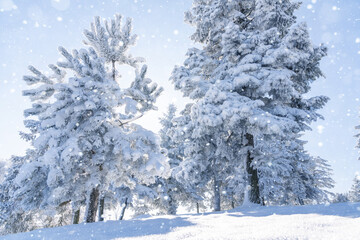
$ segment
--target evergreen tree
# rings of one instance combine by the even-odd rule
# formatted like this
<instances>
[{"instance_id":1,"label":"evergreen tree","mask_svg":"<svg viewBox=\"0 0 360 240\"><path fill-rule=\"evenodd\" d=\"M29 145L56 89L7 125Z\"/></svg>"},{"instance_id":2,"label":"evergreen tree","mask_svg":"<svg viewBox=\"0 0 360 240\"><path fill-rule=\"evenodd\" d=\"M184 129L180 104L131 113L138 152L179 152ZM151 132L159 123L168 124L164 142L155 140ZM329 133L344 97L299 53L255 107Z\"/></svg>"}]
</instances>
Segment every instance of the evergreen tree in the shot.
<instances>
[{"instance_id":1,"label":"evergreen tree","mask_svg":"<svg viewBox=\"0 0 360 240\"><path fill-rule=\"evenodd\" d=\"M267 205L281 205L313 203L313 202L322 203L330 201L328 197L332 195L328 190L334 187L334 182L331 176L331 169L325 160L319 157L315 158L309 155L304 149L305 142L298 139L278 139L269 140L263 139L259 143L256 149L256 157L255 159L258 164L260 195Z\"/></svg>"},{"instance_id":2,"label":"evergreen tree","mask_svg":"<svg viewBox=\"0 0 360 240\"><path fill-rule=\"evenodd\" d=\"M146 76L147 66L138 67L138 63L143 59L133 57L127 53L128 48L135 43L136 35L131 35L131 22L128 18L123 27L121 23L121 16L117 15L110 25L105 21L104 26L100 23L100 18L96 17L90 31L85 31L86 43L91 46L87 49L75 50L70 53L62 47L58 48L65 61L49 66L52 71L52 75L45 75L33 67L29 68L35 76L25 76L24 81L33 88L23 92L33 103L32 108L25 110L25 125L31 133L21 133L22 137L30 141L33 149L19 169L14 181L17 187L13 201L19 210L29 211L40 208L54 208L71 202L72 207L77 216L81 205L86 201L85 222L96 221L99 198L107 192L122 189L135 193L141 186L155 182L157 176L166 176L169 168L160 150L159 141L153 132L147 130L132 122L151 110L156 110L155 102L162 90ZM115 67L120 64L126 64L135 68L136 76L128 88L119 87L119 76Z\"/></svg>"},{"instance_id":3,"label":"evergreen tree","mask_svg":"<svg viewBox=\"0 0 360 240\"><path fill-rule=\"evenodd\" d=\"M171 170L178 166L182 159L180 154L180 150L175 142L171 138L170 132L173 127L173 120L176 113L176 108L174 104L169 104L167 113L159 120L162 126L159 132L159 134L161 141L161 147L166 150L165 154L169 160L170 168ZM187 193L182 191L183 189L180 183L175 180L177 179L171 177L167 179L158 179L158 191L160 195L160 205L165 206L166 213L175 215L179 204L178 197Z\"/></svg>"},{"instance_id":4,"label":"evergreen tree","mask_svg":"<svg viewBox=\"0 0 360 240\"><path fill-rule=\"evenodd\" d=\"M20 221L20 219L25 219L25 217L20 214L15 214L13 213L16 208L11 204L11 198L16 189L13 183L14 180L19 171L19 169L23 163L24 158L16 157L12 157L10 160L12 165L8 172L4 177L3 181L0 185L0 234L8 234L12 233L17 232L17 226L15 226L15 223ZM23 229L19 229L20 231Z\"/></svg>"},{"instance_id":5,"label":"evergreen tree","mask_svg":"<svg viewBox=\"0 0 360 240\"><path fill-rule=\"evenodd\" d=\"M301 175L294 166L300 166L299 159L292 154L292 150L285 146L275 152L268 148L281 143L277 141L289 141L288 147L295 143L301 132L310 129L309 124L322 116L317 113L329 99L324 96L305 98L305 94L310 91L310 84L322 75L319 66L320 59L327 54L324 46L314 47L310 40L306 25L303 23L295 24L296 18L293 13L300 5L288 0L257 0L239 1L213 0L209 1L195 0L192 9L186 13L186 21L197 28L191 39L204 45L204 49L190 48L184 65L174 69L171 79L176 88L195 101L190 110L191 123L186 129L190 134L184 134L186 158L180 167L186 181L193 181L204 172L201 182L211 182L214 190L214 210L220 210L220 192L228 187L227 179L237 176L236 183L244 186L239 188L245 190L244 201L265 204L265 199L278 194L279 182L297 173L304 186L309 183L302 180ZM271 170L264 162L274 161ZM301 164L314 164L311 159ZM302 171L311 168L303 166ZM300 146L296 151L303 152ZM263 156L269 154L269 159ZM269 190L272 185L275 190ZM265 161L256 161L261 158ZM194 173L191 177L188 173ZM273 176L279 179L271 179ZM302 190L307 191L305 186Z\"/></svg>"},{"instance_id":6,"label":"evergreen tree","mask_svg":"<svg viewBox=\"0 0 360 240\"><path fill-rule=\"evenodd\" d=\"M178 144L172 140L171 135L171 131L174 126L173 120L174 120L176 113L176 108L174 104L169 104L167 112L168 113L164 114L163 118L160 118L160 122L162 126L162 127L159 132L159 134L161 141L161 147L166 150L166 154L169 159L169 162L171 169L177 166L178 166L182 159L180 153L181 155L181 149L178 149Z\"/></svg>"},{"instance_id":7,"label":"evergreen tree","mask_svg":"<svg viewBox=\"0 0 360 240\"><path fill-rule=\"evenodd\" d=\"M311 182L307 185L306 192L307 194L306 199L312 203L314 202L319 203L327 203L330 201L330 197L333 197L334 194L330 191L334 186L335 182L332 178L332 171L331 167L326 160L319 157L312 157L310 161L313 167L311 168L309 176L311 176Z\"/></svg>"},{"instance_id":8,"label":"evergreen tree","mask_svg":"<svg viewBox=\"0 0 360 240\"><path fill-rule=\"evenodd\" d=\"M205 163L201 163L192 161L185 161L192 156L192 152L190 150L189 145L196 143L192 137L193 123L190 116L191 108L194 104L187 104L184 110L180 112L180 116L173 119L173 127L170 132L171 138L174 142L177 147L176 151L183 159L179 164L179 166L172 168L172 177L181 184L184 189L188 194L186 196L190 196L190 199L186 201L182 201L189 209L196 207L199 213L199 208L200 204L204 199L204 195L208 190L209 175L211 176L209 172L201 165ZM183 193L182 196L185 196ZM202 206L205 204L201 204Z\"/></svg>"},{"instance_id":9,"label":"evergreen tree","mask_svg":"<svg viewBox=\"0 0 360 240\"><path fill-rule=\"evenodd\" d=\"M360 202L360 174L357 173L353 181L353 184L349 193L349 199L354 202ZM360 134L356 134L355 137L356 137L358 141L357 142L356 148L360 149ZM359 130L360 129L360 125L359 125L354 128L357 130ZM360 158L359 159L360 161Z\"/></svg>"},{"instance_id":10,"label":"evergreen tree","mask_svg":"<svg viewBox=\"0 0 360 240\"><path fill-rule=\"evenodd\" d=\"M5 161L0 159L0 184L2 183L5 178L7 174L8 165Z\"/></svg>"},{"instance_id":11,"label":"evergreen tree","mask_svg":"<svg viewBox=\"0 0 360 240\"><path fill-rule=\"evenodd\" d=\"M333 200L332 198L332 203L340 203L349 202L349 194L347 193L336 193L334 196Z\"/></svg>"},{"instance_id":12,"label":"evergreen tree","mask_svg":"<svg viewBox=\"0 0 360 240\"><path fill-rule=\"evenodd\" d=\"M192 209L200 198L195 195L192 191L188 191L188 189L181 183L176 179L176 169L180 164L184 157L184 152L183 143L176 141L174 136L175 124L179 124L180 118L176 118L176 108L174 104L170 104L167 112L160 120L162 127L159 132L160 137L161 141L161 147L166 151L165 155L166 155L169 161L170 167L172 171L172 175L167 179L159 179L158 190L161 196L160 199L164 200L159 202L161 205L166 206L167 214L176 214L177 209L179 205L186 206Z\"/></svg>"},{"instance_id":13,"label":"evergreen tree","mask_svg":"<svg viewBox=\"0 0 360 240\"><path fill-rule=\"evenodd\" d=\"M28 177L32 180L28 181L35 186L34 187L40 189L44 186L41 181L47 181L42 177L43 169L36 161L33 166L38 166L37 170L31 169L28 170L23 167L28 160L33 156L34 152L33 150L28 150L25 157L12 156L10 160L12 162L12 166L8 170L4 180L0 187L0 235L21 232L30 231L40 227L45 228L59 226L63 225L61 217L65 212L62 207L58 207L57 210L60 214L56 216L55 211L50 212L48 211L36 209L32 209L30 208L40 202L36 199L41 199L42 195L41 191L36 193L26 192L20 192L25 188L21 189L19 186L19 178ZM32 173L35 172L34 174L38 174L37 178L32 178ZM23 208L25 204L29 204L29 207Z\"/></svg>"},{"instance_id":14,"label":"evergreen tree","mask_svg":"<svg viewBox=\"0 0 360 240\"><path fill-rule=\"evenodd\" d=\"M353 181L353 184L349 193L349 197L352 202L360 202L360 178L358 174L357 177L356 175Z\"/></svg>"}]
</instances>

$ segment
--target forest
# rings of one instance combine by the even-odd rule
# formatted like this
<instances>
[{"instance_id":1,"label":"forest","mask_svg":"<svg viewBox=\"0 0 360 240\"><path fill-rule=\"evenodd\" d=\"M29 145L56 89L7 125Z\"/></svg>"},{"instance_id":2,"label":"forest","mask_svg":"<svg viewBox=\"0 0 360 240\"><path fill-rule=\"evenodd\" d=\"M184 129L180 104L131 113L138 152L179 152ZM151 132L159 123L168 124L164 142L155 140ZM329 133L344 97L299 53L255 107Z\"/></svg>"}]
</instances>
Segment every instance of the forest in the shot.
<instances>
[{"instance_id":1,"label":"forest","mask_svg":"<svg viewBox=\"0 0 360 240\"><path fill-rule=\"evenodd\" d=\"M140 39L133 29L133 19L119 14L108 20L97 16L83 32L82 48L69 50L61 46L58 48L60 60L47 66L28 66L29 74L22 77L26 88L21 94L32 103L23 113L25 130L18 135L30 145L24 156L15 154L9 160L10 164L0 163L0 235L31 231L36 229L105 221L112 214L113 218L124 221L124 216L163 215L175 215L182 211L202 212L230 210L240 206L258 207L267 206L297 206L346 202L360 202L360 176L355 176L351 190L347 193L339 194L332 191L334 184L331 165L327 160L309 153L306 149L307 141L302 138L306 131L312 131L311 124L324 118L320 112L330 99L325 95L309 96L313 84L325 75L319 65L328 52L327 44L313 45L306 22L297 20L296 12L302 4L291 0L193 0L192 7L185 14L185 22L193 27L193 33L190 37L194 45L182 54L187 56L182 64L174 66L168 80L176 91L182 94L186 106L180 109L170 102L165 114L158 112L157 100L166 91L159 83L147 77L148 67L144 58L130 53ZM149 113L156 113L161 127L159 132L144 127L139 121ZM131 70L134 77L128 86L123 81L128 76L121 71L125 67ZM355 136L358 141L360 134Z\"/></svg>"}]
</instances>

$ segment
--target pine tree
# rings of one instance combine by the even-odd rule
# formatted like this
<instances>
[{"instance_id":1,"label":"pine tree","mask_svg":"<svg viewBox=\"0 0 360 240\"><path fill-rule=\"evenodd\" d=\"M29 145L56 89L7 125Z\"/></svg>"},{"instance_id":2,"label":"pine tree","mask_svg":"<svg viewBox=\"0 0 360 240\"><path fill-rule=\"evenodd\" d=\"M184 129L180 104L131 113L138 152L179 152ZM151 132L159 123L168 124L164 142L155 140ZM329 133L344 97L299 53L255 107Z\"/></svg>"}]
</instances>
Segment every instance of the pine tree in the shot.
<instances>
[{"instance_id":1,"label":"pine tree","mask_svg":"<svg viewBox=\"0 0 360 240\"><path fill-rule=\"evenodd\" d=\"M169 104L167 113L159 120L162 126L159 132L159 134L161 141L161 147L166 150L165 154L169 160L170 168L171 170L178 166L182 159L180 154L181 154L177 144L171 139L171 130L173 127L173 120L176 113L176 108L174 104ZM180 183L175 180L177 179L171 177L167 179L158 179L158 190L160 197L160 205L166 206L167 212L165 213L175 215L179 204L179 197L187 193L182 191L183 189Z\"/></svg>"},{"instance_id":2,"label":"pine tree","mask_svg":"<svg viewBox=\"0 0 360 240\"><path fill-rule=\"evenodd\" d=\"M349 199L354 202L360 202L360 174L357 173L353 181L353 184L349 193ZM360 134L356 134L355 136L357 139L357 143L356 148L360 149ZM359 125L354 128L357 130L359 130L360 129L360 125ZM360 161L360 158L359 159Z\"/></svg>"},{"instance_id":3,"label":"pine tree","mask_svg":"<svg viewBox=\"0 0 360 240\"><path fill-rule=\"evenodd\" d=\"M334 196L333 200L332 198L332 203L342 203L351 201L349 199L349 194L347 193L336 193Z\"/></svg>"},{"instance_id":4,"label":"pine tree","mask_svg":"<svg viewBox=\"0 0 360 240\"><path fill-rule=\"evenodd\" d=\"M327 203L330 201L330 197L333 197L334 193L330 192L330 189L334 188L335 182L332 178L332 171L331 167L328 162L320 157L312 157L311 160L312 168L310 172L309 176L311 176L311 183L307 185L307 197L308 201L319 203Z\"/></svg>"},{"instance_id":5,"label":"pine tree","mask_svg":"<svg viewBox=\"0 0 360 240\"><path fill-rule=\"evenodd\" d=\"M286 147L276 153L262 147L278 146L277 140L296 142L300 133L310 129L309 124L322 116L317 113L329 99L323 96L308 98L303 96L310 91L310 84L322 75L319 66L320 59L326 55L326 47L314 47L310 40L306 25L303 23L295 24L296 18L293 13L300 5L288 0L259 0L239 1L213 0L209 1L195 0L192 9L186 13L186 21L197 28L191 39L204 45L204 49L190 48L184 65L174 69L171 79L176 88L195 101L189 113L191 121L186 129L190 134L183 134L183 141L189 142L186 146L187 157L182 165L182 172L195 173L192 177L184 173L185 178L196 178L202 172L212 173L212 176L207 175L202 181L212 182L215 200L213 209L220 210L221 189L227 189L227 180L236 174L242 177L236 179L237 184L242 184L245 191L244 198L253 203L265 204L265 196L271 193L270 187L298 170L293 167L298 159L287 156L292 151ZM264 159L264 153L275 156L272 170L255 159ZM280 171L274 175L280 179L270 179L272 171ZM280 194L275 189L272 195ZM311 165L314 160L310 160L306 163ZM280 162L280 157L285 160Z\"/></svg>"},{"instance_id":6,"label":"pine tree","mask_svg":"<svg viewBox=\"0 0 360 240\"><path fill-rule=\"evenodd\" d=\"M33 103L32 108L25 110L25 125L31 132L21 134L23 138L30 141L34 149L22 165L15 179L17 188L13 203L20 209L28 211L40 208L55 208L71 202L72 208L77 215L81 205L86 202L85 222L92 222L96 220L99 197L107 192L125 188L135 193L140 186L155 182L157 176L166 176L169 167L161 153L158 139L153 133L132 122L144 115L147 111L156 110L155 102L162 90L146 76L147 66L138 67L138 63L143 59L133 57L127 53L128 48L135 43L136 35L131 35L131 20L127 20L122 28L121 16L117 15L110 25L105 21L105 26L101 25L100 18L96 17L90 31L85 31L86 43L91 46L87 49L73 50L71 54L63 47L58 48L64 60L49 66L53 73L47 76L33 67L28 67L35 76L25 76L24 81L34 88L24 91L24 96L29 96ZM120 77L115 69L117 64L126 64L135 68L136 76L130 87L121 88L118 81Z\"/></svg>"},{"instance_id":7,"label":"pine tree","mask_svg":"<svg viewBox=\"0 0 360 240\"><path fill-rule=\"evenodd\" d=\"M159 134L161 141L161 146L166 152L165 154L169 161L170 167L172 171L172 176L167 179L159 179L159 184L160 188L158 188L162 201L160 201L160 205L165 206L167 210L166 214L176 214L177 209L179 205L186 206L189 208L193 208L196 204L196 203L200 198L183 186L176 178L176 169L180 164L184 157L183 146L183 142L177 142L174 135L176 130L175 128L175 124L179 124L181 117L179 118L176 117L176 108L174 104L170 104L167 112L160 120L162 127L159 132Z\"/></svg>"},{"instance_id":8,"label":"pine tree","mask_svg":"<svg viewBox=\"0 0 360 240\"><path fill-rule=\"evenodd\" d=\"M21 218L20 214L12 214L15 208L10 201L13 194L16 189L13 183L14 179L18 173L19 169L23 162L23 158L15 157L10 158L12 165L8 172L0 185L0 234L8 234L16 232L16 228L14 223L19 221Z\"/></svg>"},{"instance_id":9,"label":"pine tree","mask_svg":"<svg viewBox=\"0 0 360 240\"><path fill-rule=\"evenodd\" d=\"M31 207L37 204L40 204L38 199L42 200L42 191L33 193L20 188L22 182L21 180L25 178L29 178L29 183L34 185L32 187L41 189L44 185L42 182L47 180L42 177L43 169L36 161L33 165L29 165L30 169L25 169L23 167L26 163L33 155L35 151L28 150L25 157L12 156L10 159L11 165L8 170L4 180L0 186L0 235L34 230L37 226L38 222L37 220L41 219L42 227L50 227L57 226L57 223L53 221L53 217L52 216L41 211L31 210ZM33 172L39 173L38 178L32 178ZM29 207L25 206L29 203ZM35 167L36 171L32 167Z\"/></svg>"},{"instance_id":10,"label":"pine tree","mask_svg":"<svg viewBox=\"0 0 360 240\"><path fill-rule=\"evenodd\" d=\"M0 159L0 185L3 182L7 174L8 165L5 161Z\"/></svg>"},{"instance_id":11,"label":"pine tree","mask_svg":"<svg viewBox=\"0 0 360 240\"><path fill-rule=\"evenodd\" d=\"M259 141L256 151L256 157L255 159L258 164L258 169L260 178L259 185L261 196L267 205L295 205L315 202L320 203L328 202L329 198L332 194L328 190L334 187L334 182L331 176L331 169L328 163L323 159L319 157L314 158L307 153L304 149L305 142L298 139L290 139L286 138L282 139L276 139Z\"/></svg>"},{"instance_id":12,"label":"pine tree","mask_svg":"<svg viewBox=\"0 0 360 240\"><path fill-rule=\"evenodd\" d=\"M349 197L352 202L360 202L360 178L358 174L357 177L356 175L353 181L353 184L349 193Z\"/></svg>"},{"instance_id":13,"label":"pine tree","mask_svg":"<svg viewBox=\"0 0 360 240\"><path fill-rule=\"evenodd\" d=\"M180 183L185 191L181 191L189 194L181 194L182 197L186 196L188 199L180 202L190 209L196 207L199 211L199 205L204 199L203 197L205 192L207 191L207 186L210 173L205 169L200 169L202 163L187 161L185 160L192 156L192 154L188 149L190 150L189 146L196 142L191 137L191 135L193 128L192 122L189 113L190 115L191 108L193 104L187 104L184 110L180 112L180 116L173 119L173 127L169 132L172 140L176 146L175 151L182 159L178 166L174 166L172 170L172 176L174 180Z\"/></svg>"},{"instance_id":14,"label":"pine tree","mask_svg":"<svg viewBox=\"0 0 360 240\"><path fill-rule=\"evenodd\" d=\"M175 169L179 166L183 158L183 151L182 144L174 140L174 124L176 124L176 116L175 118L176 109L175 105L170 104L167 112L160 120L162 127L159 132L161 142L160 146L162 147L163 153L168 159L168 161L172 175L168 178L164 178L158 177L154 183L146 186L142 186L143 191L143 195L141 199L136 199L134 203L131 206L135 212L136 215L140 215L145 214L151 211L154 214L168 214L175 215L179 205L190 207L190 208L195 206L194 197L195 195L190 192L179 182L175 178L176 173ZM143 201L145 197L146 201Z\"/></svg>"},{"instance_id":15,"label":"pine tree","mask_svg":"<svg viewBox=\"0 0 360 240\"><path fill-rule=\"evenodd\" d=\"M180 149L177 149L177 143L172 140L171 135L171 131L174 126L173 119L175 118L176 112L176 107L174 104L170 104L168 107L167 113L161 118L160 117L160 122L162 126L162 127L159 132L159 134L161 141L161 147L166 150L166 154L169 159L169 163L171 168L173 168L177 166L181 161Z\"/></svg>"}]
</instances>

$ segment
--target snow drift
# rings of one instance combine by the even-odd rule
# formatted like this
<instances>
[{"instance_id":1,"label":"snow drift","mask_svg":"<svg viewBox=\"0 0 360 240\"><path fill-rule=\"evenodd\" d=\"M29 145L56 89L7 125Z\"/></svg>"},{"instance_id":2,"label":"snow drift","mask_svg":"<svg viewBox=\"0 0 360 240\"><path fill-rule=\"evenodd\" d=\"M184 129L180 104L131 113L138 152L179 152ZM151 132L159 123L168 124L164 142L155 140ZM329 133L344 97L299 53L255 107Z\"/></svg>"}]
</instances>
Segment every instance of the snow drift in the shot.
<instances>
[{"instance_id":1,"label":"snow drift","mask_svg":"<svg viewBox=\"0 0 360 240\"><path fill-rule=\"evenodd\" d=\"M3 236L0 239L5 240L17 240L40 239L52 240L75 239L83 240L94 239L144 239L148 240L171 239L237 239L342 239L360 239L360 203L337 203L339 204L300 206L263 207L255 205L237 208L233 210L214 213L194 214L187 214L172 216L161 216L120 221L111 221L74 225L49 229L42 229L26 233Z\"/></svg>"}]
</instances>

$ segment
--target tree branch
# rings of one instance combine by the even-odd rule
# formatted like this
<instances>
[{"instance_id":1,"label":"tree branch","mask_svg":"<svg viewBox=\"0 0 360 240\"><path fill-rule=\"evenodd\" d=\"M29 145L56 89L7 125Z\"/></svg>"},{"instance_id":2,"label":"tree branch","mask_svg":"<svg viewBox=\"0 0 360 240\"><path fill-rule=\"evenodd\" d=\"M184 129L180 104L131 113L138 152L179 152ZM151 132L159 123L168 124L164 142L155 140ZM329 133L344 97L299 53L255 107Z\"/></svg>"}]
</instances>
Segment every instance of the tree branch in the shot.
<instances>
[{"instance_id":1,"label":"tree branch","mask_svg":"<svg viewBox=\"0 0 360 240\"><path fill-rule=\"evenodd\" d=\"M134 119L129 120L125 122L121 122L121 120L119 120L117 121L121 124L119 124L120 127L124 125L132 122L139 119L145 115L143 114L142 114L138 116L133 118Z\"/></svg>"}]
</instances>

